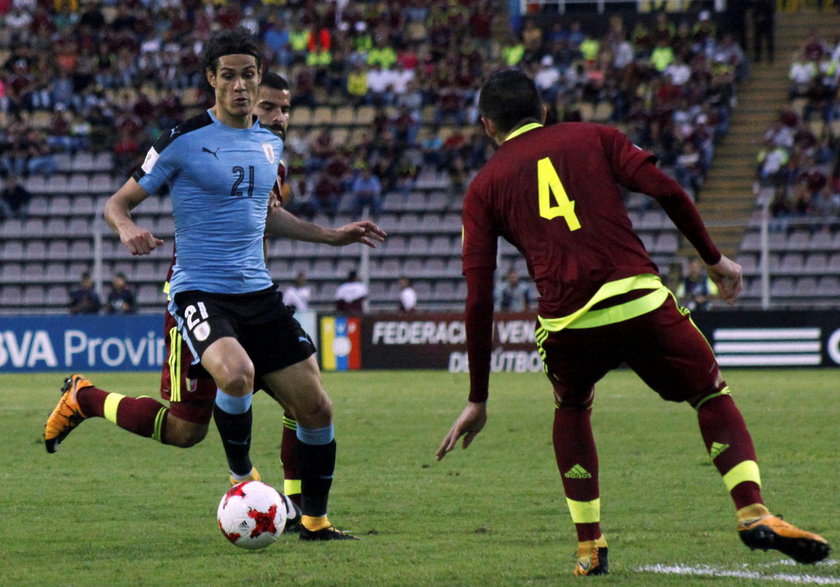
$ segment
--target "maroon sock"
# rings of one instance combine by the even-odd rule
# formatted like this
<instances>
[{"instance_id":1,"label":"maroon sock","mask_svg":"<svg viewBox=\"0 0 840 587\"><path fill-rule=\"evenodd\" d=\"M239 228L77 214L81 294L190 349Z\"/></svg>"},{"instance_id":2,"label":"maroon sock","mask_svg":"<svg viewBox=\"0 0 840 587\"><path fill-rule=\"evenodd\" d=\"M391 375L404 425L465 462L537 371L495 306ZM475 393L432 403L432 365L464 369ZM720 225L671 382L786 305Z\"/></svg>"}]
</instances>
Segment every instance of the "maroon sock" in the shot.
<instances>
[{"instance_id":1,"label":"maroon sock","mask_svg":"<svg viewBox=\"0 0 840 587\"><path fill-rule=\"evenodd\" d=\"M295 448L298 442L296 431L296 424L289 414L284 414L283 421L283 428L281 444L280 456L282 463L284 475L284 479L300 479L295 452Z\"/></svg>"},{"instance_id":2,"label":"maroon sock","mask_svg":"<svg viewBox=\"0 0 840 587\"><path fill-rule=\"evenodd\" d=\"M95 387L86 387L78 391L76 396L83 414L87 417L105 417L105 404L108 397L120 398L116 410L116 425L135 434L146 437L154 437L164 443L167 408L159 402L149 397L143 397L137 398L113 394Z\"/></svg>"},{"instance_id":3,"label":"maroon sock","mask_svg":"<svg viewBox=\"0 0 840 587\"><path fill-rule=\"evenodd\" d=\"M744 420L734 401L730 395L724 394L715 397L701 404L697 411L700 429L707 450L720 474L724 475L740 463L747 461L757 461L755 450ZM738 509L757 503L763 503L759 485L752 481L745 481L734 486L729 493Z\"/></svg>"},{"instance_id":4,"label":"maroon sock","mask_svg":"<svg viewBox=\"0 0 840 587\"><path fill-rule=\"evenodd\" d=\"M557 464L562 480L566 497L574 501L589 502L599 498L598 470L598 457L590 421L591 409L581 410L561 407L555 410L555 416L553 428L553 440ZM575 523L579 541L594 540L601 536L600 522Z\"/></svg>"},{"instance_id":5,"label":"maroon sock","mask_svg":"<svg viewBox=\"0 0 840 587\"><path fill-rule=\"evenodd\" d=\"M76 391L76 398L83 414L87 417L103 417L104 401L110 393L95 387L86 387Z\"/></svg>"},{"instance_id":6,"label":"maroon sock","mask_svg":"<svg viewBox=\"0 0 840 587\"><path fill-rule=\"evenodd\" d=\"M120 402L117 413L117 425L122 428L140 436L149 437L156 437L161 443L165 443L165 431L168 409L159 402L149 397L125 397Z\"/></svg>"}]
</instances>

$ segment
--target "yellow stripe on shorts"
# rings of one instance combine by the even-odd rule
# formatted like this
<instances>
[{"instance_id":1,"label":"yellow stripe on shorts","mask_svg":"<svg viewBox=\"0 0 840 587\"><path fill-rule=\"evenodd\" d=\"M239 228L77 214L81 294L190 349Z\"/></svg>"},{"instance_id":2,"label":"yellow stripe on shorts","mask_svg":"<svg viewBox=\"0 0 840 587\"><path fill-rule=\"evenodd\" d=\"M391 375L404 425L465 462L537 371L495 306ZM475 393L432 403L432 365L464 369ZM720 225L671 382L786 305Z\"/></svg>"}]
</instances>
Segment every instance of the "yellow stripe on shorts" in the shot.
<instances>
[{"instance_id":1,"label":"yellow stripe on shorts","mask_svg":"<svg viewBox=\"0 0 840 587\"><path fill-rule=\"evenodd\" d=\"M172 327L169 332L170 344L170 353L168 358L168 362L170 377L170 401L176 402L181 401L181 371L182 367L181 362L181 352L182 338L176 326Z\"/></svg>"}]
</instances>

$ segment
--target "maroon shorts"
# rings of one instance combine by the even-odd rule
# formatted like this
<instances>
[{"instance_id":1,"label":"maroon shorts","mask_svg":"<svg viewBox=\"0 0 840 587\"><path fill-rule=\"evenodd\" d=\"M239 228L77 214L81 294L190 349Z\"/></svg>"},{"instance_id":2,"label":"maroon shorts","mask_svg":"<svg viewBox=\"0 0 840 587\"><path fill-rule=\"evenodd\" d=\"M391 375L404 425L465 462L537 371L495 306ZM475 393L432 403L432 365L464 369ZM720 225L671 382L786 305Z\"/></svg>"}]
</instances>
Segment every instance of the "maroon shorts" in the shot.
<instances>
[{"instance_id":1,"label":"maroon shorts","mask_svg":"<svg viewBox=\"0 0 840 587\"><path fill-rule=\"evenodd\" d=\"M193 423L208 424L211 419L216 392L216 383L201 367L192 365L194 359L191 350L179 333L175 319L166 311L164 326L166 353L162 367L161 380L161 397L170 402L170 413L174 416Z\"/></svg>"},{"instance_id":2,"label":"maroon shorts","mask_svg":"<svg viewBox=\"0 0 840 587\"><path fill-rule=\"evenodd\" d=\"M546 372L553 385L558 405L573 408L587 408L592 404L595 384L608 372L625 363L665 400L695 402L725 387L714 352L703 335L691 320L689 314L677 307L673 297L669 297L664 304L654 311L620 323L586 329L566 329L548 334L540 346Z\"/></svg>"}]
</instances>

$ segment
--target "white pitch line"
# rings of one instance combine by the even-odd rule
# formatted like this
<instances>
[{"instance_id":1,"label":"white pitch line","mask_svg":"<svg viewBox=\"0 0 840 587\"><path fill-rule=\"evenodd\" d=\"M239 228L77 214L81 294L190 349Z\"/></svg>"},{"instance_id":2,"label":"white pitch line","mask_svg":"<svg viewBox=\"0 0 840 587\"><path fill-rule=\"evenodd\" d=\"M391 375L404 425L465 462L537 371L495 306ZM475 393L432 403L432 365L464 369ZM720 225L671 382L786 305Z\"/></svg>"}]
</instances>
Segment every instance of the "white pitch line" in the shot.
<instances>
[{"instance_id":1,"label":"white pitch line","mask_svg":"<svg viewBox=\"0 0 840 587\"><path fill-rule=\"evenodd\" d=\"M641 572L649 572L662 574L700 576L742 578L749 579L778 581L799 584L824 585L840 585L840 577L809 575L797 575L785 573L766 573L751 571L721 570L706 566L666 565L657 564L638 567L634 570Z\"/></svg>"}]
</instances>

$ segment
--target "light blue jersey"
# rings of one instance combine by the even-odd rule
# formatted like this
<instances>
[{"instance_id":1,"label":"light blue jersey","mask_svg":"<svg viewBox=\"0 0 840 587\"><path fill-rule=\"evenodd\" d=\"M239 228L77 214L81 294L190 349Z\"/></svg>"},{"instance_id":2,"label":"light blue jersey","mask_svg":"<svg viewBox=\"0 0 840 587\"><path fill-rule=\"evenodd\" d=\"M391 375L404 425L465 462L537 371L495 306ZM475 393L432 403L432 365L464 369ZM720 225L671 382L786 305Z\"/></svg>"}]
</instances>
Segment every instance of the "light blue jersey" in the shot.
<instances>
[{"instance_id":1,"label":"light blue jersey","mask_svg":"<svg viewBox=\"0 0 840 587\"><path fill-rule=\"evenodd\" d=\"M208 110L161 135L149 151L143 164L133 176L147 193L153 194L165 185L169 188L175 224L176 261L170 283L170 295L187 290L235 294L259 291L273 286L265 263L262 246L269 196L277 177L284 142L257 122L247 129L236 129L223 124Z\"/></svg>"}]
</instances>

